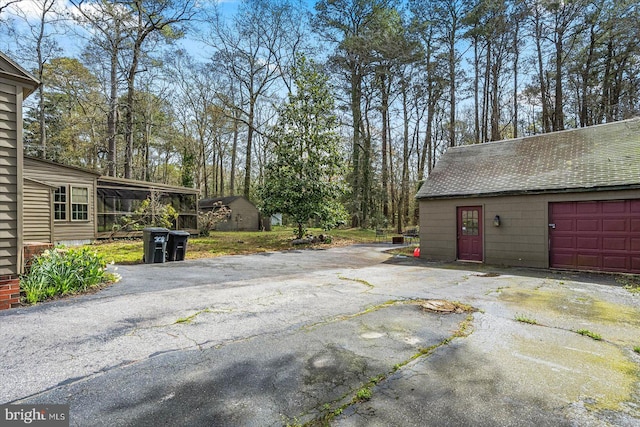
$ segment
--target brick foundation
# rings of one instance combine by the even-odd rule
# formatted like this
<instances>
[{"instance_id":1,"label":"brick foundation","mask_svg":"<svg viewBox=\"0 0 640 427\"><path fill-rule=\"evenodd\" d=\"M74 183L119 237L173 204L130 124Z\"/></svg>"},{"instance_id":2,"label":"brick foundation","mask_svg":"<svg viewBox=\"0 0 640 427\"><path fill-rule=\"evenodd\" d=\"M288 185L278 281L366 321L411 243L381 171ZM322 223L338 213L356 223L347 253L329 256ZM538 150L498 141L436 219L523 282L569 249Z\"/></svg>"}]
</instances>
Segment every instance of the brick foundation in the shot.
<instances>
[{"instance_id":1,"label":"brick foundation","mask_svg":"<svg viewBox=\"0 0 640 427\"><path fill-rule=\"evenodd\" d=\"M0 310L8 309L18 305L20 300L20 289L19 278L12 276L0 276Z\"/></svg>"},{"instance_id":2,"label":"brick foundation","mask_svg":"<svg viewBox=\"0 0 640 427\"><path fill-rule=\"evenodd\" d=\"M29 268L34 257L38 256L44 252L44 251L53 247L52 243L31 242L27 242L23 245L25 272L28 272Z\"/></svg>"}]
</instances>

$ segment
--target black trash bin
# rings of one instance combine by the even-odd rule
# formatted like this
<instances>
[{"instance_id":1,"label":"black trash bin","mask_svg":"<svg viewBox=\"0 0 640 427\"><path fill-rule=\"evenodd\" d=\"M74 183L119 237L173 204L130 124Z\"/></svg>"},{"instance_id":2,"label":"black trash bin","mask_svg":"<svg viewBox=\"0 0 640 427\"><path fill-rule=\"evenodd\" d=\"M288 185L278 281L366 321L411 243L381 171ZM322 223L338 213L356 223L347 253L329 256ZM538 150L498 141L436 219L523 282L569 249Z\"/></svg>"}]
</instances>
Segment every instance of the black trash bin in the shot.
<instances>
[{"instance_id":1,"label":"black trash bin","mask_svg":"<svg viewBox=\"0 0 640 427\"><path fill-rule=\"evenodd\" d=\"M168 236L167 251L167 261L184 261L187 249L187 243L190 233L184 231L178 230L176 231L170 231Z\"/></svg>"},{"instance_id":2,"label":"black trash bin","mask_svg":"<svg viewBox=\"0 0 640 427\"><path fill-rule=\"evenodd\" d=\"M144 248L143 261L148 264L153 263L164 263L169 230L165 228L153 227L143 229Z\"/></svg>"}]
</instances>

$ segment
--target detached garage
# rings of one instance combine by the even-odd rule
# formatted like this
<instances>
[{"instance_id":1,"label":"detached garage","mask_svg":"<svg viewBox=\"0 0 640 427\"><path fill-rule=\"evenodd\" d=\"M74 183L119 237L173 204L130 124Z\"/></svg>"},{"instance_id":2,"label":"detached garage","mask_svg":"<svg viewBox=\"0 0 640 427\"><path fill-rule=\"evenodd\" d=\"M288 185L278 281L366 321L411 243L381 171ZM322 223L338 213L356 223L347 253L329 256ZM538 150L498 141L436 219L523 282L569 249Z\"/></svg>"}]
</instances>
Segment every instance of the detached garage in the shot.
<instances>
[{"instance_id":1,"label":"detached garage","mask_svg":"<svg viewBox=\"0 0 640 427\"><path fill-rule=\"evenodd\" d=\"M640 118L614 123L505 141L451 148L444 154L418 193L420 212L421 256L428 259L453 260L533 267L640 273Z\"/></svg>"}]
</instances>

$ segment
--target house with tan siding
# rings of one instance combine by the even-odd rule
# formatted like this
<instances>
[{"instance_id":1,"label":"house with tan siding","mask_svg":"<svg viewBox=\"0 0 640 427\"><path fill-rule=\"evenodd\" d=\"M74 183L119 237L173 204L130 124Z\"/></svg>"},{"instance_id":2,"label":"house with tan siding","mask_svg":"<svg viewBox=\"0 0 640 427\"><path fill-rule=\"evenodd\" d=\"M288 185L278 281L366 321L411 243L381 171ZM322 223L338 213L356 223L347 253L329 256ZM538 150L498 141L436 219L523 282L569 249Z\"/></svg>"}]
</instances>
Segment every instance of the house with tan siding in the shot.
<instances>
[{"instance_id":1,"label":"house with tan siding","mask_svg":"<svg viewBox=\"0 0 640 427\"><path fill-rule=\"evenodd\" d=\"M24 156L24 177L33 182L37 181L54 189L50 205L50 218L49 223L53 223L52 238L51 243L57 244L74 245L89 243L95 240L97 231L96 197L97 181L100 174L87 169L64 165L42 159ZM25 200L25 230L31 238L38 232L42 233L47 222L42 218L36 217L36 211L43 209L47 201L43 198L35 197L35 186L30 184L30 198Z\"/></svg>"},{"instance_id":2,"label":"house with tan siding","mask_svg":"<svg viewBox=\"0 0 640 427\"><path fill-rule=\"evenodd\" d=\"M39 82L26 71L0 51L0 276L9 276L21 273L22 232L23 234L22 216L23 194L22 161L23 147L22 106L23 100L39 86Z\"/></svg>"},{"instance_id":3,"label":"house with tan siding","mask_svg":"<svg viewBox=\"0 0 640 427\"><path fill-rule=\"evenodd\" d=\"M23 113L22 106L23 100L33 92L39 86L39 82L31 75L2 52L0 52L0 309L8 308L19 302L19 281L18 276L22 271L22 264L23 224L22 219L23 197Z\"/></svg>"},{"instance_id":4,"label":"house with tan siding","mask_svg":"<svg viewBox=\"0 0 640 427\"><path fill-rule=\"evenodd\" d=\"M53 185L42 182L34 179L24 178L23 221L23 242L54 244L53 204L53 195L57 188Z\"/></svg>"},{"instance_id":5,"label":"house with tan siding","mask_svg":"<svg viewBox=\"0 0 640 427\"><path fill-rule=\"evenodd\" d=\"M497 142L450 148L444 153L419 191L421 258L448 261L454 260L530 267L640 273L640 118L613 123Z\"/></svg>"}]
</instances>

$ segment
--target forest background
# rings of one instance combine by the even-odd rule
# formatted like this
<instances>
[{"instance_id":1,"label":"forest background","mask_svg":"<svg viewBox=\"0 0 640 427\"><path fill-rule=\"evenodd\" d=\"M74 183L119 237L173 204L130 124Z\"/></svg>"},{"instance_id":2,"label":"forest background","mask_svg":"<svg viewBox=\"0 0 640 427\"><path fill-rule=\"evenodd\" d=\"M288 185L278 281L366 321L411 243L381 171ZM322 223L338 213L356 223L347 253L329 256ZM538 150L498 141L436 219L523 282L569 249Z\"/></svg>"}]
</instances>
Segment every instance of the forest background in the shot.
<instances>
[{"instance_id":1,"label":"forest background","mask_svg":"<svg viewBox=\"0 0 640 427\"><path fill-rule=\"evenodd\" d=\"M319 0L316 4L289 0L242 0L238 2L191 0L0 0L0 49L35 75L43 84L26 106L25 153L59 162L94 169L106 175L200 188L202 198L242 194L259 204L266 170L278 143L272 136L280 112L296 89L293 80L296 58L307 57L327 77L339 122L339 153L347 166L333 180L341 182L347 190L342 200L353 227L404 227L417 221L416 191L446 148L600 124L639 115L640 105L640 3L632 0L405 0Z\"/></svg>"}]
</instances>

